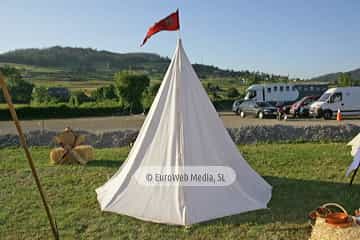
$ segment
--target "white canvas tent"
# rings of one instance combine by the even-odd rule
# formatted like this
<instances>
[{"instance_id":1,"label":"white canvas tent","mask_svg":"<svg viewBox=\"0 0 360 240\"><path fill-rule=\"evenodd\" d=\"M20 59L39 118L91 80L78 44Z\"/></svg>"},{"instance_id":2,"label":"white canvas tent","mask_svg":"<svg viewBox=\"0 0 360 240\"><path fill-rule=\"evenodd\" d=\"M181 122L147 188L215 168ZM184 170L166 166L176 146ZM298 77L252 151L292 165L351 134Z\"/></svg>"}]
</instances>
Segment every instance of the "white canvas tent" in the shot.
<instances>
[{"instance_id":1,"label":"white canvas tent","mask_svg":"<svg viewBox=\"0 0 360 240\"><path fill-rule=\"evenodd\" d=\"M352 147L351 154L354 158L353 161L348 168L346 172L346 176L349 176L351 172L353 172L353 176L352 176L350 184L352 184L353 181L357 172L358 167L359 169L360 163L360 132L356 137L351 140L347 145L351 146Z\"/></svg>"},{"instance_id":2,"label":"white canvas tent","mask_svg":"<svg viewBox=\"0 0 360 240\"><path fill-rule=\"evenodd\" d=\"M101 210L123 214L144 220L162 223L181 225L189 225L200 222L253 210L266 208L268 202L271 198L271 186L257 173L251 168L241 155L230 137L201 84L190 62L187 57L179 38L176 50L153 104L127 159L117 173L106 183L96 190ZM178 173L182 172L184 168L194 166L224 166L233 169L236 174L235 182L226 186L185 186L181 184L147 186L138 182L135 176L137 171L149 167L157 167L161 169L172 168Z\"/></svg>"},{"instance_id":3,"label":"white canvas tent","mask_svg":"<svg viewBox=\"0 0 360 240\"><path fill-rule=\"evenodd\" d=\"M352 148L351 155L354 156L355 156L357 150L360 149L360 133L350 141L347 145L352 146Z\"/></svg>"}]
</instances>

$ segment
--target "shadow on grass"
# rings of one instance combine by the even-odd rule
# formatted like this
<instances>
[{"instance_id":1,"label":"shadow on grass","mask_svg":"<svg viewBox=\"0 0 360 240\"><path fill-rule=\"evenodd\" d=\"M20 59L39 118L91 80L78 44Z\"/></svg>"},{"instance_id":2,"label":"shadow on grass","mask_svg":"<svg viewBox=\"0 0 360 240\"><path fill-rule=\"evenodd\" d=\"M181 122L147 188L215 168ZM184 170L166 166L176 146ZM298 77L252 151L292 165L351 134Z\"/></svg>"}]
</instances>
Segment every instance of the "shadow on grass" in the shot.
<instances>
[{"instance_id":1,"label":"shadow on grass","mask_svg":"<svg viewBox=\"0 0 360 240\"><path fill-rule=\"evenodd\" d=\"M115 168L119 168L123 162L124 161L116 160L96 160L88 162L87 166L94 167L104 167Z\"/></svg>"},{"instance_id":2,"label":"shadow on grass","mask_svg":"<svg viewBox=\"0 0 360 240\"><path fill-rule=\"evenodd\" d=\"M306 224L308 221L308 213L324 203L335 202L341 204L347 210L349 214L353 214L354 210L360 207L360 184L355 184L351 187L346 183L339 183L314 180L288 179L288 178L268 176L264 178L273 186L273 191L272 198L268 205L269 209L259 210L227 217L203 223L206 225L210 225L219 223L236 225L245 223L258 225L259 224L281 223L282 224ZM288 228L273 229L272 231L293 231L292 227ZM301 230L302 229L306 230L306 227L296 227L295 229Z\"/></svg>"}]
</instances>

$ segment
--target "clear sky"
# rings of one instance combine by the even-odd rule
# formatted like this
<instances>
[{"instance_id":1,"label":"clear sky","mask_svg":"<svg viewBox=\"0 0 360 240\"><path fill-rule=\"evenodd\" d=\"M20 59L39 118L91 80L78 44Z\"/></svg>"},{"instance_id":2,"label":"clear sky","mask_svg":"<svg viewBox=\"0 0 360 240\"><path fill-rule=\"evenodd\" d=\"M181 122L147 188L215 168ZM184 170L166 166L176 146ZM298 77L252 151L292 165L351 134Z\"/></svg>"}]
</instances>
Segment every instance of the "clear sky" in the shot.
<instances>
[{"instance_id":1,"label":"clear sky","mask_svg":"<svg viewBox=\"0 0 360 240\"><path fill-rule=\"evenodd\" d=\"M257 70L265 72L288 75L295 77L307 78L326 73L351 70L360 67L360 1L356 0L228 0L171 0L70 0L55 1L47 0L1 0L0 24L2 32L0 36L0 52L21 48L35 47L39 48L57 45L87 47L118 52L151 52L170 57L174 50L177 36L176 32L161 32L150 39L144 47L139 47L147 30L153 23L179 8L180 13L181 35L185 49L192 62L216 65L223 68L239 70Z\"/></svg>"}]
</instances>

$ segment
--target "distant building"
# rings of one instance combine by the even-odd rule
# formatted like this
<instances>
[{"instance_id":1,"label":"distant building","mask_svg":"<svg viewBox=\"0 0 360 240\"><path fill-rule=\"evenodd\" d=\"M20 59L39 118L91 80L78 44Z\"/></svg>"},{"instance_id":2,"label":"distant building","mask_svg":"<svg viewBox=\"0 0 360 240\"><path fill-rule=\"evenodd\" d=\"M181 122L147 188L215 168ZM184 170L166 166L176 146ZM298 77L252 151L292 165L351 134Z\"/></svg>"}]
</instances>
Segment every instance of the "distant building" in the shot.
<instances>
[{"instance_id":1,"label":"distant building","mask_svg":"<svg viewBox=\"0 0 360 240\"><path fill-rule=\"evenodd\" d=\"M55 98L59 101L66 102L69 100L70 96L70 92L68 88L62 87L52 87L48 88L48 93L50 97Z\"/></svg>"}]
</instances>

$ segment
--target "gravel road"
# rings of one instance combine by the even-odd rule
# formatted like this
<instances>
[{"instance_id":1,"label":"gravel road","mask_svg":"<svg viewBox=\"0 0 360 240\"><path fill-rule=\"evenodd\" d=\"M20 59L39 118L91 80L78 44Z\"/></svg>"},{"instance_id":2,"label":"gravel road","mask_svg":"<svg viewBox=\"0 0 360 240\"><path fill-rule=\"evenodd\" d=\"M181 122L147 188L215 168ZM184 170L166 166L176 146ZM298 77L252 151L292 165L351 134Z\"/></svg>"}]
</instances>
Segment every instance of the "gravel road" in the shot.
<instances>
[{"instance_id":1,"label":"gravel road","mask_svg":"<svg viewBox=\"0 0 360 240\"><path fill-rule=\"evenodd\" d=\"M22 127L25 132L44 129L56 131L63 130L66 126L70 126L76 130L84 130L95 133L126 129L139 129L144 121L145 117L144 115L134 115L132 116L104 117L85 118L67 119L34 120L22 121ZM268 126L280 124L284 125L299 126L330 125L335 126L337 125L352 124L360 126L360 118L343 120L342 122L337 122L336 120L310 119L289 119L286 121L280 121L273 119L263 119L263 120L252 118L245 118L243 119L236 115L230 112L221 112L219 114L224 123L225 127L230 128L237 128L247 126ZM0 135L12 133L16 133L16 130L12 122L0 121Z\"/></svg>"}]
</instances>

